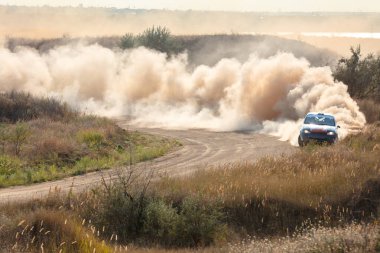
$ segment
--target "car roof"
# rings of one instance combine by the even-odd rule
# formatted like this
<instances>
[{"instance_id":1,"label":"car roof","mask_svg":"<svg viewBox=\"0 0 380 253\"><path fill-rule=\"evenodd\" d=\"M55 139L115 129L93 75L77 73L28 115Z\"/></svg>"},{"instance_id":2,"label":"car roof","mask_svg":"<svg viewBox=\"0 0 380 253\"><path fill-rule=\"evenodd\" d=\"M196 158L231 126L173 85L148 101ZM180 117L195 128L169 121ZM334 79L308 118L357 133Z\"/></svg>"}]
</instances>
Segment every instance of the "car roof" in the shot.
<instances>
[{"instance_id":1,"label":"car roof","mask_svg":"<svg viewBox=\"0 0 380 253\"><path fill-rule=\"evenodd\" d=\"M314 112L310 112L305 116L316 115L320 115L329 116L333 118L336 118L331 114L326 113Z\"/></svg>"}]
</instances>

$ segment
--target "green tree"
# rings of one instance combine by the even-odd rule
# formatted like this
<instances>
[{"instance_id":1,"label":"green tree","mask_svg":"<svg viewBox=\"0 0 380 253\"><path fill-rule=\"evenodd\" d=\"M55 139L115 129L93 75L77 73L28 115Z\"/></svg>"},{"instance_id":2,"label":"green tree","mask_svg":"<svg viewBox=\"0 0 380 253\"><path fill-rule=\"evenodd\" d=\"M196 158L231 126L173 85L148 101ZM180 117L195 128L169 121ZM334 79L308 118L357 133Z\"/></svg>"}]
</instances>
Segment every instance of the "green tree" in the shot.
<instances>
[{"instance_id":1,"label":"green tree","mask_svg":"<svg viewBox=\"0 0 380 253\"><path fill-rule=\"evenodd\" d=\"M357 91L357 75L359 63L361 55L361 50L360 46L359 46L355 48L351 47L350 49L351 53L352 54L350 58L344 58L344 57L339 60L337 68L334 77L338 80L348 85L348 90L351 95L354 95Z\"/></svg>"},{"instance_id":2,"label":"green tree","mask_svg":"<svg viewBox=\"0 0 380 253\"><path fill-rule=\"evenodd\" d=\"M20 155L22 145L23 145L30 134L30 130L29 129L25 123L17 123L14 128L12 132L10 133L8 137L9 141L13 144L14 148L15 155L18 156Z\"/></svg>"},{"instance_id":3,"label":"green tree","mask_svg":"<svg viewBox=\"0 0 380 253\"><path fill-rule=\"evenodd\" d=\"M129 33L125 34L121 39L121 45L120 45L122 49L127 49L132 48L136 46L136 40L133 34Z\"/></svg>"},{"instance_id":4,"label":"green tree","mask_svg":"<svg viewBox=\"0 0 380 253\"><path fill-rule=\"evenodd\" d=\"M348 85L348 90L351 96L356 98L365 99L369 98L379 102L380 100L380 56L376 56L372 54L367 55L365 58L362 58L360 45L355 48L351 48L351 56L348 58L341 58L334 72L334 78Z\"/></svg>"}]
</instances>

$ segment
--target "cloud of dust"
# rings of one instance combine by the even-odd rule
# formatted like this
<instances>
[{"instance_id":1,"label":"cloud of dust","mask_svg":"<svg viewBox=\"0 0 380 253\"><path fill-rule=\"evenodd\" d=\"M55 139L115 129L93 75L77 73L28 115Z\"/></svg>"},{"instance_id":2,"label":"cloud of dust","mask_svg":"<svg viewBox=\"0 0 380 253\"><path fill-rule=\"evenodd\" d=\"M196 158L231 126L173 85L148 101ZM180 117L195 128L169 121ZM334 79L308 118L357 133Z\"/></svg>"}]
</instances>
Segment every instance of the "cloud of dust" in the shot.
<instances>
[{"instance_id":1,"label":"cloud of dust","mask_svg":"<svg viewBox=\"0 0 380 253\"><path fill-rule=\"evenodd\" d=\"M256 130L278 136L295 144L302 119L309 110L334 114L341 127L341 135L364 126L365 120L356 103L348 94L346 85L334 81L329 67L311 67L307 60L299 59L288 53L281 53L265 59L252 55L243 63L233 59L223 59L212 67L201 65L189 70L186 53L169 59L165 54L141 48L125 51L115 51L96 45L73 44L58 47L42 53L30 48L20 47L13 51L0 47L0 92L20 90L43 96L56 96L85 112L111 116L129 115L135 124L151 127L180 128L204 128L216 131L243 130Z\"/></svg>"}]
</instances>

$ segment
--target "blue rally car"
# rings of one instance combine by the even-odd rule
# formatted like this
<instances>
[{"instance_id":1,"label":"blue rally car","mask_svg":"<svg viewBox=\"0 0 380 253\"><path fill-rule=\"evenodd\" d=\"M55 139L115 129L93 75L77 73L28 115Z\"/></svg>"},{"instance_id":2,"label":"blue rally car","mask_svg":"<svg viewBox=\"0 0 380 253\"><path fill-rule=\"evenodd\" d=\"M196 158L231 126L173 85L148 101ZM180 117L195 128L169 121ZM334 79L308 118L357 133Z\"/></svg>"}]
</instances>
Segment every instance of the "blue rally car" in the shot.
<instances>
[{"instance_id":1,"label":"blue rally car","mask_svg":"<svg viewBox=\"0 0 380 253\"><path fill-rule=\"evenodd\" d=\"M321 113L308 113L306 116L298 138L298 142L300 147L305 146L308 142L312 141L321 142L325 142L331 144L335 143L338 139L338 133L337 131L340 127L336 125L335 119L333 115Z\"/></svg>"}]
</instances>

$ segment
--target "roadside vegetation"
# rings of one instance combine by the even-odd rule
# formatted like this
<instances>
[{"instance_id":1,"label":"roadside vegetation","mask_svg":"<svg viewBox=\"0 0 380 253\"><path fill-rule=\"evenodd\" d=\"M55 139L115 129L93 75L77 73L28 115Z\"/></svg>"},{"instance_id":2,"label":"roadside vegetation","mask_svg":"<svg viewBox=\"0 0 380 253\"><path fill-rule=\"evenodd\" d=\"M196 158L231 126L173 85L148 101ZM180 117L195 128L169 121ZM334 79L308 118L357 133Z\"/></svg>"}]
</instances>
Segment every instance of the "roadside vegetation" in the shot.
<instances>
[{"instance_id":1,"label":"roadside vegetation","mask_svg":"<svg viewBox=\"0 0 380 253\"><path fill-rule=\"evenodd\" d=\"M148 160L161 156L179 144L176 141L122 129L109 119L87 115L83 115L71 109L65 104L50 98L36 98L24 93L13 92L0 95L0 187L28 184L57 179L69 176L82 174L92 171L107 169L124 165Z\"/></svg>"},{"instance_id":2,"label":"roadside vegetation","mask_svg":"<svg viewBox=\"0 0 380 253\"><path fill-rule=\"evenodd\" d=\"M376 251L380 249L380 230L378 221L380 197L380 129L374 125L367 127L363 132L349 137L336 145L328 147L311 145L289 156L274 158L264 158L255 163L230 164L215 168L211 167L186 177L172 178L163 176L159 181L153 172L132 167L120 172L118 180L112 184L106 177L102 184L85 193L62 195L53 192L44 200L20 204L5 204L0 209L0 237L8 249L14 247L20 252L37 252L43 243L47 251L80 252L105 252L110 249L124 252L126 245L130 252L163 252L168 249L177 252L192 252L191 248L204 252L292 252L296 249L300 252L349 252ZM32 251L24 250L35 236ZM82 241L76 248L70 248L72 241ZM90 245L90 247L79 249L79 245ZM38 232L44 223L44 233ZM39 229L27 233L33 226Z\"/></svg>"}]
</instances>

